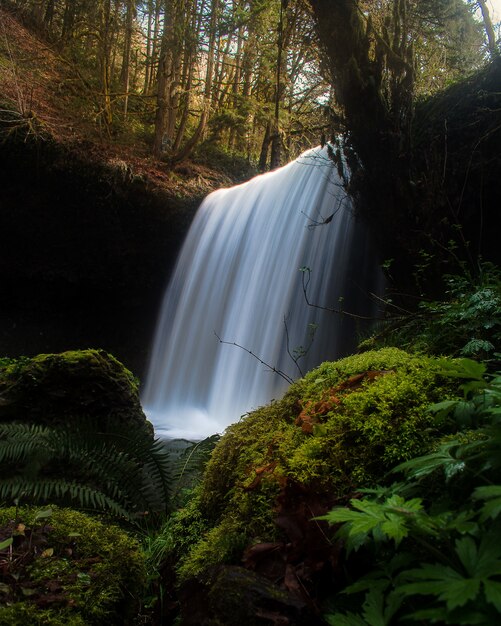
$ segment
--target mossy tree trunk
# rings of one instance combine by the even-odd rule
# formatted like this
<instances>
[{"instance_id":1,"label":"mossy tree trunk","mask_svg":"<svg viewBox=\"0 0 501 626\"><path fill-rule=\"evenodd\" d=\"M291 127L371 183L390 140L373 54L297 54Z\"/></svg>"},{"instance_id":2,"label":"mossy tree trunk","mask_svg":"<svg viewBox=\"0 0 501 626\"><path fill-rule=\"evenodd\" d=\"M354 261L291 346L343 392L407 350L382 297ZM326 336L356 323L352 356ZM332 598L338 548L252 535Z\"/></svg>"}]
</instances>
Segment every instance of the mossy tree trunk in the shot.
<instances>
[{"instance_id":1,"label":"mossy tree trunk","mask_svg":"<svg viewBox=\"0 0 501 626\"><path fill-rule=\"evenodd\" d=\"M414 103L414 74L413 51L408 34L407 17L407 0L399 0L394 3L393 14L379 34L373 27L371 18L362 12L357 0L310 0L317 22L318 34L328 60L329 69L337 100L343 109L345 128L348 132L349 162L352 174L351 189L360 207L370 207L370 219L383 226L381 230L390 245L390 239L398 236L403 211L412 204L412 191L410 187L410 133Z\"/></svg>"}]
</instances>

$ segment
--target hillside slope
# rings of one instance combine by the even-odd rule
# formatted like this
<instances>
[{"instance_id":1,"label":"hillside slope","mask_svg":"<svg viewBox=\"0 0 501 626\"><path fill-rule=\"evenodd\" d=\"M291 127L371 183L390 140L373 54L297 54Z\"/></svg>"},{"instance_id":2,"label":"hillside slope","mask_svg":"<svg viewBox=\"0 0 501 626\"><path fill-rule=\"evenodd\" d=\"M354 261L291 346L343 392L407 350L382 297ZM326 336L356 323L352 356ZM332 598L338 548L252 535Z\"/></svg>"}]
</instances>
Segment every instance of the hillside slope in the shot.
<instances>
[{"instance_id":1,"label":"hillside slope","mask_svg":"<svg viewBox=\"0 0 501 626\"><path fill-rule=\"evenodd\" d=\"M229 175L195 163L183 163L174 170L149 156L147 142L125 136L105 137L92 118L92 96L74 64L19 22L13 13L0 7L0 280L2 284L2 306L0 312L0 354L12 356L90 347L104 348L115 354L137 373L143 374L156 316L170 271L195 210L203 197L213 189L233 183Z\"/></svg>"}]
</instances>

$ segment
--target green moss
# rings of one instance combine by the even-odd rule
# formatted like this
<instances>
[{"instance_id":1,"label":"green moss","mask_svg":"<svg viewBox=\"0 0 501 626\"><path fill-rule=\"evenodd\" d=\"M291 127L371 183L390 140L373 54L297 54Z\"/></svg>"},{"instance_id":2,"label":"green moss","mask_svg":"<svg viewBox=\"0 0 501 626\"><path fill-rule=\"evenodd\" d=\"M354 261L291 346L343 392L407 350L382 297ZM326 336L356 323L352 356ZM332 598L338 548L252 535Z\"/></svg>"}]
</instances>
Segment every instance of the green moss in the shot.
<instances>
[{"instance_id":1,"label":"green moss","mask_svg":"<svg viewBox=\"0 0 501 626\"><path fill-rule=\"evenodd\" d=\"M87 349L56 354L41 354L31 358L23 357L17 360L3 359L0 363L0 393L4 401L0 407L0 420L30 422L46 424L63 424L83 418L96 420L102 428L114 428L117 424L141 430L148 436L152 436L152 427L146 419L140 405L137 379L113 356L102 350Z\"/></svg>"},{"instance_id":2,"label":"green moss","mask_svg":"<svg viewBox=\"0 0 501 626\"><path fill-rule=\"evenodd\" d=\"M425 451L441 433L428 409L431 403L448 397L455 384L441 375L442 365L438 359L408 354L394 347L352 356L333 363L325 363L294 384L282 399L256 411L229 427L214 451L197 496L188 509L178 515L178 570L183 580L199 573L206 567L224 562L238 562L245 543L280 540L280 532L274 522L277 512L277 498L288 484L298 484L332 501L350 493L357 487L368 486L383 481L387 472L397 463ZM193 532L190 520L195 520L199 528L204 528L196 542L188 541Z\"/></svg>"},{"instance_id":3,"label":"green moss","mask_svg":"<svg viewBox=\"0 0 501 626\"><path fill-rule=\"evenodd\" d=\"M205 534L203 538L194 545L178 569L179 581L182 582L201 573L208 568L216 565L238 561L241 554L249 540L249 534L242 521L229 516Z\"/></svg>"},{"instance_id":4,"label":"green moss","mask_svg":"<svg viewBox=\"0 0 501 626\"><path fill-rule=\"evenodd\" d=\"M51 610L41 610L34 606L23 603L17 603L8 607L0 607L0 626L86 626L87 622L79 615L68 615L67 612L58 613Z\"/></svg>"},{"instance_id":5,"label":"green moss","mask_svg":"<svg viewBox=\"0 0 501 626\"><path fill-rule=\"evenodd\" d=\"M10 607L0 606L0 624L16 623L17 615L30 614L30 619L26 623L55 625L61 623L77 624L127 623L137 612L140 597L145 586L146 574L144 556L137 541L117 526L96 520L82 513L69 509L52 509L50 516L42 521L35 518L39 509L21 508L0 509L0 526L5 526L13 521L23 523L30 530L43 528L37 531L44 541L44 549L49 548L52 554L43 556L39 550L26 570L22 572L25 587L36 590L35 594L27 597L25 603L17 603ZM51 589L52 581L58 582L60 600L53 602L54 607L47 611L39 611L37 605L44 596L44 590Z\"/></svg>"}]
</instances>

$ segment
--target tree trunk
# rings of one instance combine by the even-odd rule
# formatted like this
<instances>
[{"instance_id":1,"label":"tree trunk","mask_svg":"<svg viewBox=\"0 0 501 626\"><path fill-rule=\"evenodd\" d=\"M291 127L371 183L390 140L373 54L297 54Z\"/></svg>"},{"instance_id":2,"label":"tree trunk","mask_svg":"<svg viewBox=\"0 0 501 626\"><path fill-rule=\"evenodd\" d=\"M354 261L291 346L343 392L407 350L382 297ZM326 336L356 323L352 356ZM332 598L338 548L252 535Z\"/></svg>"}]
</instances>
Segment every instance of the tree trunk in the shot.
<instances>
[{"instance_id":1,"label":"tree trunk","mask_svg":"<svg viewBox=\"0 0 501 626\"><path fill-rule=\"evenodd\" d=\"M261 147L260 156L258 166L258 170L261 172L265 172L267 168L268 153L271 140L271 122L268 122L263 139Z\"/></svg>"},{"instance_id":2,"label":"tree trunk","mask_svg":"<svg viewBox=\"0 0 501 626\"><path fill-rule=\"evenodd\" d=\"M165 0L164 29L162 40L158 74L157 105L153 153L158 158L167 149L171 146L173 139L169 130L173 128L172 119L172 91L175 80L175 66L177 46L175 27L175 22L177 15L177 5L169 0Z\"/></svg>"},{"instance_id":3,"label":"tree trunk","mask_svg":"<svg viewBox=\"0 0 501 626\"><path fill-rule=\"evenodd\" d=\"M127 0L126 7L126 22L124 44L121 74L120 78L124 93L124 120L127 120L130 77L130 70L131 48L133 31L134 5L134 0Z\"/></svg>"},{"instance_id":4,"label":"tree trunk","mask_svg":"<svg viewBox=\"0 0 501 626\"><path fill-rule=\"evenodd\" d=\"M103 108L102 117L106 130L109 134L112 122L111 91L111 69L110 65L111 59L111 0L103 0L100 9L100 36L99 49L98 53L101 79L102 97Z\"/></svg>"},{"instance_id":5,"label":"tree trunk","mask_svg":"<svg viewBox=\"0 0 501 626\"><path fill-rule=\"evenodd\" d=\"M75 4L74 0L66 0L63 18L62 34L61 37L64 42L67 42L72 39L75 19Z\"/></svg>"},{"instance_id":6,"label":"tree trunk","mask_svg":"<svg viewBox=\"0 0 501 626\"><path fill-rule=\"evenodd\" d=\"M202 111L198 126L193 135L181 150L172 157L173 162L180 162L187 158L192 152L203 136L209 118L213 80L214 76L216 33L216 27L218 22L220 5L220 0L212 0L211 7L211 15L209 27L209 41L207 57L207 64L204 94L204 102Z\"/></svg>"},{"instance_id":7,"label":"tree trunk","mask_svg":"<svg viewBox=\"0 0 501 626\"><path fill-rule=\"evenodd\" d=\"M55 0L48 0L45 11L44 16L44 25L49 28L52 24L53 19L54 15L55 5Z\"/></svg>"},{"instance_id":8,"label":"tree trunk","mask_svg":"<svg viewBox=\"0 0 501 626\"><path fill-rule=\"evenodd\" d=\"M496 38L493 26L488 8L485 0L477 0L481 10L485 29L488 41L488 46L490 54L492 58L498 57L500 55L500 51L496 43Z\"/></svg>"}]
</instances>

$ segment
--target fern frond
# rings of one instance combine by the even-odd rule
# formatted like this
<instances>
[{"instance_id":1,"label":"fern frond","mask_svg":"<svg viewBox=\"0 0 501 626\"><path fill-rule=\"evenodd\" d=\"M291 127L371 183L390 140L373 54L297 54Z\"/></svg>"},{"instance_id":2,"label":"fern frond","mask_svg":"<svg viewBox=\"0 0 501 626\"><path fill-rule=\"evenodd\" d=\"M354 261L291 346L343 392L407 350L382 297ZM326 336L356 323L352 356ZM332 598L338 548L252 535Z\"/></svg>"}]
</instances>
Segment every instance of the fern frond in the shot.
<instances>
[{"instance_id":1,"label":"fern frond","mask_svg":"<svg viewBox=\"0 0 501 626\"><path fill-rule=\"evenodd\" d=\"M133 516L117 502L101 491L75 482L68 482L63 479L38 479L30 481L17 477L13 478L0 480L0 501L7 501L22 497L34 502L41 503L49 501L54 498L60 500L68 499L81 508L97 510L107 510L114 515L121 517L131 521Z\"/></svg>"},{"instance_id":2,"label":"fern frond","mask_svg":"<svg viewBox=\"0 0 501 626\"><path fill-rule=\"evenodd\" d=\"M201 473L204 469L216 444L219 440L220 436L216 434L209 437L186 448L179 458L175 465L174 474L174 479L179 482L185 475L197 472Z\"/></svg>"},{"instance_id":3,"label":"fern frond","mask_svg":"<svg viewBox=\"0 0 501 626\"><path fill-rule=\"evenodd\" d=\"M169 490L171 479L171 462L163 442L143 436L132 438L129 433L118 430L112 433L96 432L95 424L79 424L78 428L66 426L46 426L19 424L0 424L0 465L4 476L14 473L0 490L0 498L16 497L26 490L27 496L39 500L63 500L70 497L85 508L103 509L126 518L124 512L129 511L128 517L138 511L165 511L169 503ZM61 472L63 466L67 479L62 481L52 476Z\"/></svg>"},{"instance_id":4,"label":"fern frond","mask_svg":"<svg viewBox=\"0 0 501 626\"><path fill-rule=\"evenodd\" d=\"M0 464L5 463L17 463L22 462L30 458L35 452L40 450L41 447L50 448L50 429L46 427L38 425L31 425L16 423L0 424Z\"/></svg>"}]
</instances>

